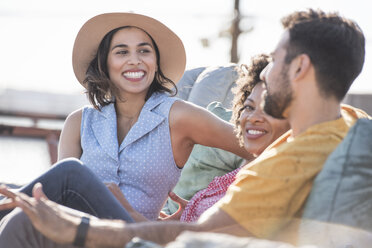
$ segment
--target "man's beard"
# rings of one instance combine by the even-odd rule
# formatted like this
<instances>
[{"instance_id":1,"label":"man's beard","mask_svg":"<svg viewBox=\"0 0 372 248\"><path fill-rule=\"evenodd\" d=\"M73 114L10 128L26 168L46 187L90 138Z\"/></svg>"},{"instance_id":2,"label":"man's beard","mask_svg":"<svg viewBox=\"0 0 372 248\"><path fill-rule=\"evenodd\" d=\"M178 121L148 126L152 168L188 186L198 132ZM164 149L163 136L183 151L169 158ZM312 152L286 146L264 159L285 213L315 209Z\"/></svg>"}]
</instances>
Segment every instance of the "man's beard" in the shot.
<instances>
[{"instance_id":1,"label":"man's beard","mask_svg":"<svg viewBox=\"0 0 372 248\"><path fill-rule=\"evenodd\" d=\"M283 116L284 112L291 103L293 98L293 94L288 77L287 73L288 71L287 69L283 68L284 69L280 76L279 80L280 80L282 85L280 85L280 91L271 94L267 88L266 93L264 107L264 111L269 115L275 118L282 119L283 119L287 118Z\"/></svg>"}]
</instances>

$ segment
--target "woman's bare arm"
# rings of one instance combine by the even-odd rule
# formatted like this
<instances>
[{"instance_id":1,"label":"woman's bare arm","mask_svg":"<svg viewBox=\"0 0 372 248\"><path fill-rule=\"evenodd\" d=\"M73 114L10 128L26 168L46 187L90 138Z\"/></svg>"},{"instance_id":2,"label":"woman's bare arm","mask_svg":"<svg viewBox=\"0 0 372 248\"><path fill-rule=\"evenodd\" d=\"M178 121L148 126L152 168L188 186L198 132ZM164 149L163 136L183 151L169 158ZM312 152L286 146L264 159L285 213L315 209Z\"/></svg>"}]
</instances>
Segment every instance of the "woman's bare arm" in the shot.
<instances>
[{"instance_id":1,"label":"woman's bare arm","mask_svg":"<svg viewBox=\"0 0 372 248\"><path fill-rule=\"evenodd\" d=\"M67 117L60 137L58 149L58 160L70 157L74 157L80 159L82 152L80 141L80 131L82 115L82 111L81 109L72 113Z\"/></svg>"},{"instance_id":2,"label":"woman's bare arm","mask_svg":"<svg viewBox=\"0 0 372 248\"><path fill-rule=\"evenodd\" d=\"M174 153L177 160L178 154L181 162L184 155L187 159L189 154L181 154L187 149L192 149L194 144L199 144L207 146L214 147L229 151L239 156L244 158L248 161L252 160L253 156L240 146L234 131L234 125L225 121L203 108L188 102L182 101L178 101L173 104L170 114L170 123L172 139L172 146L174 146Z\"/></svg>"}]
</instances>

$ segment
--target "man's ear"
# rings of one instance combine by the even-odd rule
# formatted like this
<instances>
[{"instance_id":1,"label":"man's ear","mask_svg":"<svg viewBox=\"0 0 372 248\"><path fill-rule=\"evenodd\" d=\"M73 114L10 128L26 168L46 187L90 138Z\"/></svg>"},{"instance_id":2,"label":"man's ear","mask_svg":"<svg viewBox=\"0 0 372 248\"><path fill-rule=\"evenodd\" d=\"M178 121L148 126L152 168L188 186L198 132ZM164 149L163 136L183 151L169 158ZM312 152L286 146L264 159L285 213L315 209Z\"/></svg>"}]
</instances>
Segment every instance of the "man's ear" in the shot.
<instances>
[{"instance_id":1,"label":"man's ear","mask_svg":"<svg viewBox=\"0 0 372 248\"><path fill-rule=\"evenodd\" d=\"M293 81L297 81L303 79L307 74L308 73L311 66L311 62L310 57L306 54L301 54L297 56L292 63L292 67L293 71L292 72L292 79Z\"/></svg>"}]
</instances>

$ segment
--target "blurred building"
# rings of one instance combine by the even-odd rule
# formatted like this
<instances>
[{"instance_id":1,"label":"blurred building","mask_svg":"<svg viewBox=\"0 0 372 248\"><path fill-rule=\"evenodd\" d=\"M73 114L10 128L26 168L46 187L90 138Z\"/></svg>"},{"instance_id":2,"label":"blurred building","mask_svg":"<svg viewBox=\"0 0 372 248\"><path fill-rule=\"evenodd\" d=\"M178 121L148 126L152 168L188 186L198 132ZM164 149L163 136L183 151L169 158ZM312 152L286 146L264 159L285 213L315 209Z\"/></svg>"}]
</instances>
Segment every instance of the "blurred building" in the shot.
<instances>
[{"instance_id":1,"label":"blurred building","mask_svg":"<svg viewBox=\"0 0 372 248\"><path fill-rule=\"evenodd\" d=\"M55 94L39 92L25 91L7 89L0 92L0 182L20 184L24 184L39 175L57 160L57 151L59 136L66 116L73 111L89 103L84 95L79 95Z\"/></svg>"}]
</instances>

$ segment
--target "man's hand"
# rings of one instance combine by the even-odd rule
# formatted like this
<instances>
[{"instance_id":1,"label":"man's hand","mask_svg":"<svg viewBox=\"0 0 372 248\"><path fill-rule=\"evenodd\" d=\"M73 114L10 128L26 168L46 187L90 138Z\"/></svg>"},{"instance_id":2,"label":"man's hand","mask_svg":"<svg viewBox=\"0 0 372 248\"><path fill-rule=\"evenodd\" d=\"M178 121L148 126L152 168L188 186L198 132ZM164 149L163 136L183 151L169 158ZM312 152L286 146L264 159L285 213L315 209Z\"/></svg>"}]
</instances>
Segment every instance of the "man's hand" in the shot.
<instances>
[{"instance_id":1,"label":"man's hand","mask_svg":"<svg viewBox=\"0 0 372 248\"><path fill-rule=\"evenodd\" d=\"M17 206L14 200L8 196L10 198L5 198L0 201L0 211L5 210L12 209L16 207L18 207ZM5 186L6 185L0 185L0 194L2 194L6 196L9 195L13 195L11 196L15 197L13 191ZM3 192L6 192L7 195L3 194Z\"/></svg>"},{"instance_id":2,"label":"man's hand","mask_svg":"<svg viewBox=\"0 0 372 248\"><path fill-rule=\"evenodd\" d=\"M180 197L176 194L173 192L169 192L169 197L174 201L178 203L179 207L177 211L171 215L168 215L160 211L159 220L167 221L172 220L180 220L180 219L185 208L189 201L186 200Z\"/></svg>"},{"instance_id":3,"label":"man's hand","mask_svg":"<svg viewBox=\"0 0 372 248\"><path fill-rule=\"evenodd\" d=\"M47 198L42 190L42 185L38 182L33 189L33 198L19 192L13 192L5 186L0 186L0 193L7 197L8 197L5 203L0 204L0 209L19 207L27 214L35 228L48 238L58 243L68 244L72 244L76 236L77 228L80 223L82 216L86 216L86 214L63 206L51 201Z\"/></svg>"}]
</instances>

